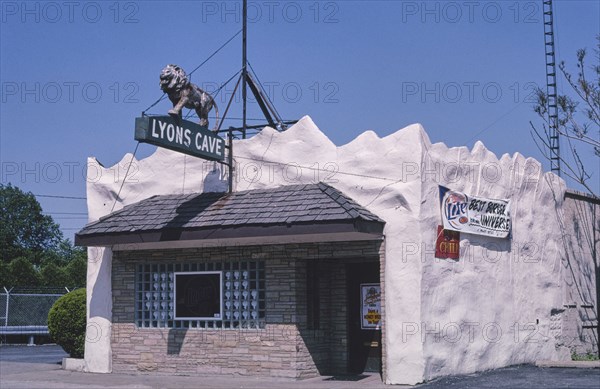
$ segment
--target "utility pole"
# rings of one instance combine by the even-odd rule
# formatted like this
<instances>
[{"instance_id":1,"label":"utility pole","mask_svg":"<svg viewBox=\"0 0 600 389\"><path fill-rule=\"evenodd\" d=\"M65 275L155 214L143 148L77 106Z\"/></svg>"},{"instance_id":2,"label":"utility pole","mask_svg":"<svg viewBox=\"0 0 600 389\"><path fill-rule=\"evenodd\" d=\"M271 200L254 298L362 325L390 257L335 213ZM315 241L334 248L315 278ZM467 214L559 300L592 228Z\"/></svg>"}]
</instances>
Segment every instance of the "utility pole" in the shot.
<instances>
[{"instance_id":1,"label":"utility pole","mask_svg":"<svg viewBox=\"0 0 600 389\"><path fill-rule=\"evenodd\" d=\"M243 0L242 11L243 24L242 41L242 101L243 106L242 111L242 138L245 139L246 137L247 123L247 0Z\"/></svg>"}]
</instances>

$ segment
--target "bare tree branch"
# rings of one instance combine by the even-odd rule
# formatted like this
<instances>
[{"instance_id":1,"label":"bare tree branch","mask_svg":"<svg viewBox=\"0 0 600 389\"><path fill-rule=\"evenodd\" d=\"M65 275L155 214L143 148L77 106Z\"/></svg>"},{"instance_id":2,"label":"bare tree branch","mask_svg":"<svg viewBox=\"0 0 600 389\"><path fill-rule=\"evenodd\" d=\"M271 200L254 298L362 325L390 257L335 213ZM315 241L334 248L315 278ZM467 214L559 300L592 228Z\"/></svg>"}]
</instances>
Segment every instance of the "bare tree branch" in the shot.
<instances>
[{"instance_id":1,"label":"bare tree branch","mask_svg":"<svg viewBox=\"0 0 600 389\"><path fill-rule=\"evenodd\" d=\"M572 97L566 94L556 96L556 104L558 108L558 114L557 123L551 123L548 108L550 99L546 92L539 88L535 91L537 100L534 106L534 110L543 121L541 130L537 128L530 122L532 130L530 132L535 144L546 159L560 161L560 171L575 182L579 184L592 194L597 196L589 185L592 175L586 170L586 166L577 149L577 145L591 147L595 154L594 158L600 158L600 34L597 38L598 43L595 49L598 59L598 64L590 67L593 71L595 80L588 80L586 70L586 49L577 50L577 57L576 66L578 70L576 79L568 70L563 60L559 66L560 70L573 92ZM561 137L567 139L568 149L560 155L550 146L554 144L551 138L550 129Z\"/></svg>"},{"instance_id":2,"label":"bare tree branch","mask_svg":"<svg viewBox=\"0 0 600 389\"><path fill-rule=\"evenodd\" d=\"M598 196L587 182L592 178L585 169L585 166L581 160L575 148L570 143L570 150L575 161L575 168L570 161L559 155L554 154L552 158L558 158L562 165L561 172L574 181L581 185L591 194L595 196ZM546 126L543 126L544 134L542 135L538 129L530 122L532 129L531 134L535 144L538 149L547 160L551 160L550 136Z\"/></svg>"}]
</instances>

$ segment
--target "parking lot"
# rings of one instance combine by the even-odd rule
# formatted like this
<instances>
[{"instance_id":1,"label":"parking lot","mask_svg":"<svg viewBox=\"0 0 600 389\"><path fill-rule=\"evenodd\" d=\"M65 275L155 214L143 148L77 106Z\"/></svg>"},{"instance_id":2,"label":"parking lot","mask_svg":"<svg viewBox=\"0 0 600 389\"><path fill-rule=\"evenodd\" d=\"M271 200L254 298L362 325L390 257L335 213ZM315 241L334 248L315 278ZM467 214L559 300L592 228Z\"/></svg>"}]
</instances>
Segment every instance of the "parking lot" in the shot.
<instances>
[{"instance_id":1,"label":"parking lot","mask_svg":"<svg viewBox=\"0 0 600 389\"><path fill-rule=\"evenodd\" d=\"M43 346L0 346L0 389L41 389L64 388L68 389L123 388L256 388L264 389L274 388L345 388L390 388L382 384L379 375L368 374L351 377L321 377L299 381L273 378L239 377L203 377L109 374L95 374L65 371L61 369L60 361L67 355L57 346L51 345ZM529 365L520 365L471 375L446 377L413 387L418 389L475 388L584 388L596 389L600 388L600 369L562 368L540 368ZM409 388L409 386L396 386L402 388Z\"/></svg>"}]
</instances>

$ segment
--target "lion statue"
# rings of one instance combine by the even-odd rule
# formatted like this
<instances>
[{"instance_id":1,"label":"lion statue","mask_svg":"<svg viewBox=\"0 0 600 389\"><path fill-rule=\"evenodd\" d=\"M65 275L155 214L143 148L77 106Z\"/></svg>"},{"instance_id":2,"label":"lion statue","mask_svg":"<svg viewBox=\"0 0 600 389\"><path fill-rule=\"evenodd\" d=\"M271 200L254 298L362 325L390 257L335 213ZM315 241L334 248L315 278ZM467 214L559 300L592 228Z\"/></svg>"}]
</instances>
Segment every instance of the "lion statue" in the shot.
<instances>
[{"instance_id":1,"label":"lion statue","mask_svg":"<svg viewBox=\"0 0 600 389\"><path fill-rule=\"evenodd\" d=\"M181 116L181 112L184 107L188 109L194 109L200 119L198 123L202 126L209 126L208 116L210 111L214 106L218 125L219 116L217 106L212 96L208 93L189 81L189 78L183 69L177 65L169 64L162 71L160 75L160 86L162 91L167 94L169 99L173 103L173 108L167 112L174 116Z\"/></svg>"}]
</instances>

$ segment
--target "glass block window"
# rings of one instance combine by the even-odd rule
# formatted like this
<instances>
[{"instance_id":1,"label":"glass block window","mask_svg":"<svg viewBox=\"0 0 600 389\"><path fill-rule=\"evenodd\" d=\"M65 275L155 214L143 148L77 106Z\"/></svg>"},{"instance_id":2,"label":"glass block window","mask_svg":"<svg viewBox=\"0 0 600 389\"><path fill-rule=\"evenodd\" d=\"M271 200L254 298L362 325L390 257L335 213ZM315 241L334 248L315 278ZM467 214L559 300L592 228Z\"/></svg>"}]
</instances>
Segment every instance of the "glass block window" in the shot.
<instances>
[{"instance_id":1,"label":"glass block window","mask_svg":"<svg viewBox=\"0 0 600 389\"><path fill-rule=\"evenodd\" d=\"M188 328L211 329L265 328L265 273L263 261L235 261L231 262L139 264L136 269L135 312L135 321L139 328ZM187 272L191 274L206 272L220 273L222 285L222 316L220 320L194 319L175 319L176 292L175 287L175 272L179 275Z\"/></svg>"}]
</instances>

